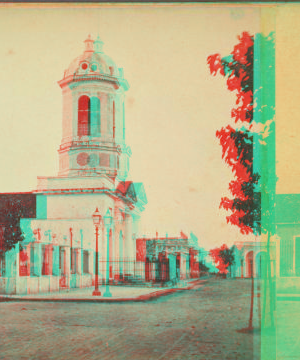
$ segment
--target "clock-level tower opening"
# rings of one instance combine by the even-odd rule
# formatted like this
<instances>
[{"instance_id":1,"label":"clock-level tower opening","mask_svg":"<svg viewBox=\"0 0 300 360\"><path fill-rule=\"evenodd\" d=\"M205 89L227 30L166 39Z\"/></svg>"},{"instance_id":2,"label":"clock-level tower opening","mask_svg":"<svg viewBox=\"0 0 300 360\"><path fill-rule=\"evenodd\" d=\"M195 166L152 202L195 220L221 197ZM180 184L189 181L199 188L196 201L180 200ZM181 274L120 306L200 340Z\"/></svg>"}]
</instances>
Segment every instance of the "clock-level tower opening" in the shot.
<instances>
[{"instance_id":1,"label":"clock-level tower opening","mask_svg":"<svg viewBox=\"0 0 300 360\"><path fill-rule=\"evenodd\" d=\"M129 158L131 154L130 148L125 143L125 93L129 87L128 83L123 74L123 69L117 67L113 60L103 52L103 42L98 38L94 42L89 35L85 43L85 49L82 55L73 60L64 73L64 77L59 83L62 90L63 100L62 138L59 150L59 176L73 177L84 176L94 176L105 175L112 179L125 180L129 169Z\"/></svg>"}]
</instances>

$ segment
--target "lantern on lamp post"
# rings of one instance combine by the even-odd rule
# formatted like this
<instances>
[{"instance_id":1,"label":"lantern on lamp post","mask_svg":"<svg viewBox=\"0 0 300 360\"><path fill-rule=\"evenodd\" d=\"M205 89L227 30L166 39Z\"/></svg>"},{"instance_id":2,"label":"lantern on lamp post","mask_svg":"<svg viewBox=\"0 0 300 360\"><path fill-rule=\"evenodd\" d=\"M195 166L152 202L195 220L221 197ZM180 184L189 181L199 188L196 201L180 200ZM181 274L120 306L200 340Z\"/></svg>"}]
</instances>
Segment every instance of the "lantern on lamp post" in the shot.
<instances>
[{"instance_id":1,"label":"lantern on lamp post","mask_svg":"<svg viewBox=\"0 0 300 360\"><path fill-rule=\"evenodd\" d=\"M105 216L104 217L104 223L106 228L107 234L107 248L106 275L106 289L104 294L102 295L105 297L111 297L112 295L109 290L109 264L110 266L109 259L110 261L109 256L110 236L110 231L112 223L112 218L110 209L108 209Z\"/></svg>"},{"instance_id":2,"label":"lantern on lamp post","mask_svg":"<svg viewBox=\"0 0 300 360\"><path fill-rule=\"evenodd\" d=\"M96 235L96 250L95 269L95 290L94 290L92 295L95 296L100 296L101 294L98 287L98 242L99 228L101 221L101 215L97 207L96 210L93 214L92 216L94 225L95 225Z\"/></svg>"}]
</instances>

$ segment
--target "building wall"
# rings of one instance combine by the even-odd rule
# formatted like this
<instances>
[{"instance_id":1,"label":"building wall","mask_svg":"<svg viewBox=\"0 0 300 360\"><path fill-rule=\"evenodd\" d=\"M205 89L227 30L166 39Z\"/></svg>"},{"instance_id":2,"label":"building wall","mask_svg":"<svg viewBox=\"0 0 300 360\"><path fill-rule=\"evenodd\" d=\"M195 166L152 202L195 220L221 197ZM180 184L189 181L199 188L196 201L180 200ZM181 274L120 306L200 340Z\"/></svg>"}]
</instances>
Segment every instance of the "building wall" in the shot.
<instances>
[{"instance_id":1,"label":"building wall","mask_svg":"<svg viewBox=\"0 0 300 360\"><path fill-rule=\"evenodd\" d=\"M235 243L236 246L234 254L235 258L235 262L231 270L231 277L238 277L247 278L251 277L251 270L254 277L262 277L266 264L264 256L267 252L266 236L262 234L262 239L265 241L259 241L240 243ZM272 276L275 276L276 270L276 243L273 239L270 243L271 272ZM262 255L262 260L260 258Z\"/></svg>"},{"instance_id":2,"label":"building wall","mask_svg":"<svg viewBox=\"0 0 300 360\"><path fill-rule=\"evenodd\" d=\"M82 194L74 194L70 195L52 195L47 196L47 218L50 219L91 219L92 215L95 211L97 206L103 217L106 213L108 208L114 208L114 200L107 195L103 194L90 194L86 195Z\"/></svg>"},{"instance_id":3,"label":"building wall","mask_svg":"<svg viewBox=\"0 0 300 360\"><path fill-rule=\"evenodd\" d=\"M299 242L296 237L300 237L300 224L277 224L277 233L278 237L277 244L277 291L285 293L300 293L300 273L299 269L300 263L299 253L297 251L297 242Z\"/></svg>"},{"instance_id":4,"label":"building wall","mask_svg":"<svg viewBox=\"0 0 300 360\"><path fill-rule=\"evenodd\" d=\"M75 177L38 177L38 181L37 190L42 192L46 190L55 190L84 189L101 188L105 188L110 189L114 187L112 183L107 177L93 176L89 177L89 176L84 177L77 174L79 176Z\"/></svg>"},{"instance_id":5,"label":"building wall","mask_svg":"<svg viewBox=\"0 0 300 360\"><path fill-rule=\"evenodd\" d=\"M56 291L63 288L92 286L95 270L95 260L96 238L92 216L97 206L103 217L111 207L113 220L110 230L102 223L99 229L98 243L99 259L99 281L106 278L106 268L103 264L108 260L120 260L125 257L135 259L135 237L132 232L137 230L138 216L131 213L120 199L115 200L105 194L75 195L39 195L37 203L37 214L42 218L24 218L19 222L25 237L21 251L18 243L16 248L5 254L6 259L5 272L0 278L0 293L15 294L32 294L40 292L47 292ZM88 273L83 273L83 251L87 252L89 260L88 265ZM71 248L73 253L75 273L71 273ZM110 247L109 256L107 245L109 240ZM62 256L61 268L58 267ZM111 236L108 235L111 229Z\"/></svg>"}]
</instances>

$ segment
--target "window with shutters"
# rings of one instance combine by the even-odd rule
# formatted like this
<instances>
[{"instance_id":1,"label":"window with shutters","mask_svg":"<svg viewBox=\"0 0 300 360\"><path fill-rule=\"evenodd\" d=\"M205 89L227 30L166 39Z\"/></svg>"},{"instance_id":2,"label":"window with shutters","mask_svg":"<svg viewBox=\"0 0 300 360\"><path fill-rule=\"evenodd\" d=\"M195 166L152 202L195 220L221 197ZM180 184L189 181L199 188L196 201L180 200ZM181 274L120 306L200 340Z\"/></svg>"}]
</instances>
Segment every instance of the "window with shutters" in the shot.
<instances>
[{"instance_id":1,"label":"window with shutters","mask_svg":"<svg viewBox=\"0 0 300 360\"><path fill-rule=\"evenodd\" d=\"M42 258L41 256L42 262L42 275L47 275L47 270L46 272L47 264L46 253L46 249L45 245L41 245L41 254Z\"/></svg>"},{"instance_id":2,"label":"window with shutters","mask_svg":"<svg viewBox=\"0 0 300 360\"><path fill-rule=\"evenodd\" d=\"M91 112L90 116L91 120L91 124L90 135L93 136L97 136L97 137L101 136L101 106L99 98L95 97L91 97L90 101L91 105Z\"/></svg>"},{"instance_id":3,"label":"window with shutters","mask_svg":"<svg viewBox=\"0 0 300 360\"><path fill-rule=\"evenodd\" d=\"M83 272L84 274L88 274L89 272L89 255L88 251L83 251Z\"/></svg>"},{"instance_id":4,"label":"window with shutters","mask_svg":"<svg viewBox=\"0 0 300 360\"><path fill-rule=\"evenodd\" d=\"M19 275L22 276L26 276L28 275L27 271L28 267L28 258L27 254L26 247L25 248L23 244L23 248L19 253Z\"/></svg>"},{"instance_id":5,"label":"window with shutters","mask_svg":"<svg viewBox=\"0 0 300 360\"><path fill-rule=\"evenodd\" d=\"M90 99L88 96L84 95L79 98L78 103L78 136L86 136L90 135Z\"/></svg>"},{"instance_id":6,"label":"window with shutters","mask_svg":"<svg viewBox=\"0 0 300 360\"><path fill-rule=\"evenodd\" d=\"M61 247L59 247L59 266L60 274L63 275L65 274L65 252L63 248Z\"/></svg>"},{"instance_id":7,"label":"window with shutters","mask_svg":"<svg viewBox=\"0 0 300 360\"><path fill-rule=\"evenodd\" d=\"M33 276L35 275L35 267L34 254L35 250L34 252L34 247L35 246L31 245L30 250L30 275Z\"/></svg>"},{"instance_id":8,"label":"window with shutters","mask_svg":"<svg viewBox=\"0 0 300 360\"><path fill-rule=\"evenodd\" d=\"M76 266L77 258L76 249L72 249L71 254L71 273L74 274L76 273Z\"/></svg>"}]
</instances>

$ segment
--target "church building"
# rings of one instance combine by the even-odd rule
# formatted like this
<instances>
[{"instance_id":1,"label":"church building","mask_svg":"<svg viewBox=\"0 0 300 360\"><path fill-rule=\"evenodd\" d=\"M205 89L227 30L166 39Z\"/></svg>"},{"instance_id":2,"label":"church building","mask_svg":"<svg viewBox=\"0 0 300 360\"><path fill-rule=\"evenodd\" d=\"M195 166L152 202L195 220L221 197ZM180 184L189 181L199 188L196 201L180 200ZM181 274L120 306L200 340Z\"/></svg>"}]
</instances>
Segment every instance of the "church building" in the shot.
<instances>
[{"instance_id":1,"label":"church building","mask_svg":"<svg viewBox=\"0 0 300 360\"><path fill-rule=\"evenodd\" d=\"M62 91L62 139L58 150L59 162L59 170L57 176L49 177L38 177L36 190L29 193L33 217L21 216L20 225L24 235L24 240L3 256L1 266L0 293L20 294L57 291L61 288L85 287L93 284L95 276L96 231L98 235L99 261L99 281L106 278L107 268L100 265L110 259L109 277L118 272L118 277L122 278L122 266L118 265L119 269L112 269L114 263L119 264L124 259L134 259L136 254L136 237L140 215L148 201L142 184L127 180L131 150L126 144L125 127L125 98L129 85L124 76L122 68L118 68L112 59L103 52L103 43L98 37L95 41L89 36L85 41L85 48L83 54L73 60L58 83ZM0 203L5 198L8 205L17 197L22 199L22 193L0 195ZM102 217L97 232L92 217L97 208ZM5 219L1 218L0 237L5 238ZM21 207L27 205L20 200Z\"/></svg>"}]
</instances>

